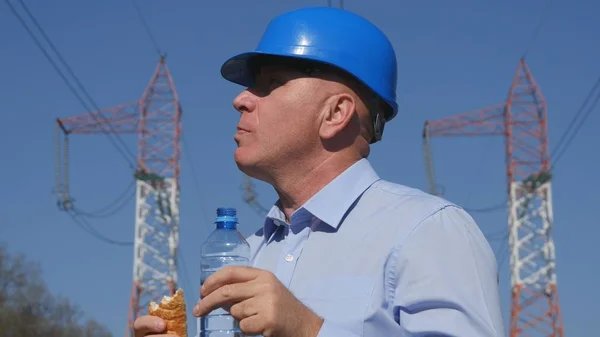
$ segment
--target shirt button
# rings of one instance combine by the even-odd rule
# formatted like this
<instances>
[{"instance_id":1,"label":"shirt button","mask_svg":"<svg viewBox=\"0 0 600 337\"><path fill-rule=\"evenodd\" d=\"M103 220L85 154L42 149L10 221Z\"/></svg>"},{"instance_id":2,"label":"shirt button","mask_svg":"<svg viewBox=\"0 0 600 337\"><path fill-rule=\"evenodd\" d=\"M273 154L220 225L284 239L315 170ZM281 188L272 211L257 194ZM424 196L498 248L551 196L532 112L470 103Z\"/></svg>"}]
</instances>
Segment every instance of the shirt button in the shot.
<instances>
[{"instance_id":1,"label":"shirt button","mask_svg":"<svg viewBox=\"0 0 600 337\"><path fill-rule=\"evenodd\" d=\"M291 262L294 258L294 256L290 254L288 254L285 256L285 260L288 262Z\"/></svg>"}]
</instances>

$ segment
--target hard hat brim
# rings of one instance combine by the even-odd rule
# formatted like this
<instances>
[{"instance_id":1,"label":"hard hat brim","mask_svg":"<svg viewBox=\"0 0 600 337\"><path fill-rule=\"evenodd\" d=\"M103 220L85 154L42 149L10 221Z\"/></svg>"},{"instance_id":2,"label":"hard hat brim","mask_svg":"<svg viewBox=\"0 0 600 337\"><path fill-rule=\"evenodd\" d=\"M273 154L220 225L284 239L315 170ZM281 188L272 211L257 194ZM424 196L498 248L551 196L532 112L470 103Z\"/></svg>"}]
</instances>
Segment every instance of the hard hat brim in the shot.
<instances>
[{"instance_id":1,"label":"hard hat brim","mask_svg":"<svg viewBox=\"0 0 600 337\"><path fill-rule=\"evenodd\" d=\"M223 78L231 82L247 87L251 86L254 80L254 74L250 66L250 60L262 54L261 53L251 52L246 52L234 56L225 61L221 67L220 73Z\"/></svg>"},{"instance_id":2,"label":"hard hat brim","mask_svg":"<svg viewBox=\"0 0 600 337\"><path fill-rule=\"evenodd\" d=\"M309 61L317 63L324 64L340 69L342 71L347 71L336 65L308 55L295 55L271 53L255 51L253 52L246 52L234 56L224 62L221 68L221 74L223 78L234 83L247 87L252 85L254 81L255 75L254 71L256 70L255 66L260 60L268 57L272 57L290 60L296 60L299 62L304 62Z\"/></svg>"},{"instance_id":3,"label":"hard hat brim","mask_svg":"<svg viewBox=\"0 0 600 337\"><path fill-rule=\"evenodd\" d=\"M347 70L342 68L335 64L327 62L315 57L311 57L311 55L298 55L298 56L287 54L270 53L257 51L241 53L230 58L223 63L220 70L221 75L224 79L242 86L249 87L253 85L255 78L255 69L254 65L260 58L267 57L279 57L289 59L295 59L302 62L311 61L317 63L324 64L333 67L349 74L368 87L368 85L354 76ZM397 114L397 107L395 102L391 102L383 97L382 99L391 106L391 114L384 117L388 121L394 118Z\"/></svg>"}]
</instances>

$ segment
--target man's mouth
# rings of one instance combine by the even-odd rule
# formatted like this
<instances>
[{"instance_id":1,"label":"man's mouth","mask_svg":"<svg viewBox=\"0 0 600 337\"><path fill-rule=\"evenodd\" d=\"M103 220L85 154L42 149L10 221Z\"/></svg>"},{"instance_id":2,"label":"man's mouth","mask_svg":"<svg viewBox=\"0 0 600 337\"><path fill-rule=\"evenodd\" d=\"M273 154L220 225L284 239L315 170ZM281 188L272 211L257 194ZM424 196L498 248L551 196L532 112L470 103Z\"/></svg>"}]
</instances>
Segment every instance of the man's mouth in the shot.
<instances>
[{"instance_id":1,"label":"man's mouth","mask_svg":"<svg viewBox=\"0 0 600 337\"><path fill-rule=\"evenodd\" d=\"M242 133L251 132L248 129L243 127L237 126L237 131L238 133Z\"/></svg>"}]
</instances>

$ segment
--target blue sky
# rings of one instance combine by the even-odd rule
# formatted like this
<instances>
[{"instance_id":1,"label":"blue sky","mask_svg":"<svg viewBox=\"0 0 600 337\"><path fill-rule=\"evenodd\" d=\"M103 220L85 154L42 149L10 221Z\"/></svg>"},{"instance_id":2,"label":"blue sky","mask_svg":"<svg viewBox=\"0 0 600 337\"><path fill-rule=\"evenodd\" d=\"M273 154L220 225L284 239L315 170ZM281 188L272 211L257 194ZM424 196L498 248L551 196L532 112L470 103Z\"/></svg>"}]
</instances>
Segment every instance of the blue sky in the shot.
<instances>
[{"instance_id":1,"label":"blue sky","mask_svg":"<svg viewBox=\"0 0 600 337\"><path fill-rule=\"evenodd\" d=\"M132 248L106 245L76 227L65 213L58 211L54 194L54 119L82 113L83 109L11 13L4 2L0 6L0 41L2 76L0 83L0 154L4 187L0 193L0 240L9 242L9 248L41 262L50 290L71 297L90 315L107 325L116 337L124 333L132 278ZM538 0L474 0L438 1L345 0L346 9L362 14L386 31L396 49L399 63L398 92L400 115L387 126L383 142L373 147L371 161L383 178L423 189L427 188L421 148L422 122L504 101L520 57L529 42L546 1ZM168 52L168 61L184 110L183 128L201 190L196 191L187 158L181 161L181 249L189 274L189 282L182 284L192 304L198 291L200 246L214 226L210 223L217 206L231 205L239 209L242 233L248 235L261 224L261 218L242 202L240 192L242 178L233 161L234 135L238 115L230 103L240 88L220 78L219 65L230 55L253 48L270 18L284 11L302 6L325 5L327 1L143 1L138 1L160 46ZM107 107L138 99L159 60L129 1L27 1L28 6L99 106ZM600 300L598 262L593 263L600 230L597 214L600 162L598 154L600 117L593 113L555 169L553 193L559 295L566 335L589 335L595 328ZM551 151L600 72L598 1L583 0L555 2L535 43L526 59L548 102ZM503 139L481 138L474 141L434 138L434 152L438 181L446 187L446 197L466 207L478 208L496 204L506 199ZM71 143L71 189L82 209L97 209L112 201L128 184L131 172L105 136L73 136ZM131 241L133 233L134 201L112 218L92 222L98 231L117 240ZM505 211L473 215L485 233L495 233L507 227ZM508 321L510 304L508 264L505 260L501 267L502 312ZM258 182L257 189L263 204L268 205L276 197L267 185ZM507 249L502 241L490 242L497 253ZM135 138L123 137L135 152Z\"/></svg>"}]
</instances>

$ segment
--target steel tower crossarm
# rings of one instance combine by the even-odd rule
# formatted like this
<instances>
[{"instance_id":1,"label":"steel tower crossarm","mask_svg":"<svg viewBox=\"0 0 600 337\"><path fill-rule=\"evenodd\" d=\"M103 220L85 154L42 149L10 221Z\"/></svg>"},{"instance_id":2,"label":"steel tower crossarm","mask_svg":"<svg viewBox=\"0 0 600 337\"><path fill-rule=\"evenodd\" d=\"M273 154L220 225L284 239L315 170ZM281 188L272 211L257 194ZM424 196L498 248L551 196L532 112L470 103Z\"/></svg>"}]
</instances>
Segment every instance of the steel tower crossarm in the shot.
<instances>
[{"instance_id":1,"label":"steel tower crossarm","mask_svg":"<svg viewBox=\"0 0 600 337\"><path fill-rule=\"evenodd\" d=\"M431 147L431 138L445 136L445 137L466 136L500 136L504 135L504 112L505 104L500 104L470 111L433 121L425 121L422 136L423 150L428 186L428 193L440 196L443 194L436 180Z\"/></svg>"},{"instance_id":2,"label":"steel tower crossarm","mask_svg":"<svg viewBox=\"0 0 600 337\"><path fill-rule=\"evenodd\" d=\"M104 109L102 109L98 112L89 112L65 118L58 118L57 123L61 129L66 134L99 134L103 133L124 134L138 134L139 110L139 101L129 103Z\"/></svg>"},{"instance_id":3,"label":"steel tower crossarm","mask_svg":"<svg viewBox=\"0 0 600 337\"><path fill-rule=\"evenodd\" d=\"M504 136L504 112L505 104L503 103L475 110L469 111L455 115L432 121L426 121L424 127L424 131L423 135L428 137L449 136Z\"/></svg>"}]
</instances>

